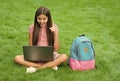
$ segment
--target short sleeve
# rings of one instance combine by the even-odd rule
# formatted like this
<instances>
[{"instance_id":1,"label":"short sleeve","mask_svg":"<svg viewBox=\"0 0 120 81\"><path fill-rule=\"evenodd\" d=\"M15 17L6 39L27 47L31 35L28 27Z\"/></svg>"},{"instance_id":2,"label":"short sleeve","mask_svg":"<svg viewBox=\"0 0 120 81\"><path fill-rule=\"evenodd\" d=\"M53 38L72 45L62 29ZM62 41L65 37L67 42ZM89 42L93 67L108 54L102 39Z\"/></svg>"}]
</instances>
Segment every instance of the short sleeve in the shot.
<instances>
[{"instance_id":1,"label":"short sleeve","mask_svg":"<svg viewBox=\"0 0 120 81\"><path fill-rule=\"evenodd\" d=\"M33 24L29 26L29 33L33 33L34 28L34 24Z\"/></svg>"}]
</instances>

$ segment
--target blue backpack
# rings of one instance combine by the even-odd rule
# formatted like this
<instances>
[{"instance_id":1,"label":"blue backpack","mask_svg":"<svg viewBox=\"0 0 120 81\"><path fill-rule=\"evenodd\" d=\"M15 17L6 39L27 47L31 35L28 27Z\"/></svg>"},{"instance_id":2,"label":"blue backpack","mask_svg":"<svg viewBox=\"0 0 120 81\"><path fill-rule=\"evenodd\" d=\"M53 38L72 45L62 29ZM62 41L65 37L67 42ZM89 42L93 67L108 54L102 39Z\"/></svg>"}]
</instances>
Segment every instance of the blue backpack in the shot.
<instances>
[{"instance_id":1,"label":"blue backpack","mask_svg":"<svg viewBox=\"0 0 120 81\"><path fill-rule=\"evenodd\" d=\"M80 36L73 40L73 41L70 51L70 55L69 62L68 63L70 67L74 70L86 70L95 68L95 54L94 50L93 45L90 39L84 35L80 35Z\"/></svg>"}]
</instances>

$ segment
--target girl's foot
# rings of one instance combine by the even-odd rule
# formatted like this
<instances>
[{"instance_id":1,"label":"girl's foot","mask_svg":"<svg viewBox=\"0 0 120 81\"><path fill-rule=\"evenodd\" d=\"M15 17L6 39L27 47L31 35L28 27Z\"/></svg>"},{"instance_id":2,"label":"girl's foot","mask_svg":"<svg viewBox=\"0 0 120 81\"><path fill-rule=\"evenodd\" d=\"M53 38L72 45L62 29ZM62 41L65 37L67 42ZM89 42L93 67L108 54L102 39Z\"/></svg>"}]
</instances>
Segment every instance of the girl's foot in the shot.
<instances>
[{"instance_id":1,"label":"girl's foot","mask_svg":"<svg viewBox=\"0 0 120 81\"><path fill-rule=\"evenodd\" d=\"M37 68L31 67L27 67L26 73L33 73L37 71Z\"/></svg>"},{"instance_id":2,"label":"girl's foot","mask_svg":"<svg viewBox=\"0 0 120 81\"><path fill-rule=\"evenodd\" d=\"M58 67L56 66L52 68L54 71L58 71Z\"/></svg>"}]
</instances>

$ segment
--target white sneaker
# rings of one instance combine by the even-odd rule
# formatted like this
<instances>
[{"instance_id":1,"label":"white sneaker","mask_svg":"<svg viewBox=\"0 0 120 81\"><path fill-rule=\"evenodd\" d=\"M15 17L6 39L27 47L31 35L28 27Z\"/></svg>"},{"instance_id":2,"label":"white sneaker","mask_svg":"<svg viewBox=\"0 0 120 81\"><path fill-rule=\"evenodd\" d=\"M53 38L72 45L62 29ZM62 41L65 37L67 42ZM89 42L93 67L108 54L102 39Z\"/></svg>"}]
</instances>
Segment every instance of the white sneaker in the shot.
<instances>
[{"instance_id":1,"label":"white sneaker","mask_svg":"<svg viewBox=\"0 0 120 81\"><path fill-rule=\"evenodd\" d=\"M37 71L37 68L31 67L31 66L27 68L26 73L33 73Z\"/></svg>"},{"instance_id":2,"label":"white sneaker","mask_svg":"<svg viewBox=\"0 0 120 81\"><path fill-rule=\"evenodd\" d=\"M56 66L52 68L54 71L58 71L58 67Z\"/></svg>"}]
</instances>

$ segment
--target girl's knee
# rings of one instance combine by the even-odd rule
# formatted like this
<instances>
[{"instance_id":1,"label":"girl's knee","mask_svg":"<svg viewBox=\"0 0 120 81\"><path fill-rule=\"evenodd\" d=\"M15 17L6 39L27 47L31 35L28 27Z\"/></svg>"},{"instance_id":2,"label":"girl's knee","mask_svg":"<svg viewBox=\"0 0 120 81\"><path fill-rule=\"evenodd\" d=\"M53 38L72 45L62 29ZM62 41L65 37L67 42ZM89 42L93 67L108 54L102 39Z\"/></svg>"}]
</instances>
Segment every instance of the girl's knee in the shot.
<instances>
[{"instance_id":1,"label":"girl's knee","mask_svg":"<svg viewBox=\"0 0 120 81\"><path fill-rule=\"evenodd\" d=\"M69 57L65 54L62 54L61 56L64 61L66 61L68 58Z\"/></svg>"},{"instance_id":2,"label":"girl's knee","mask_svg":"<svg viewBox=\"0 0 120 81\"><path fill-rule=\"evenodd\" d=\"M22 55L18 55L16 56L15 56L14 60L15 62L19 62L21 58L22 60L23 56Z\"/></svg>"}]
</instances>

